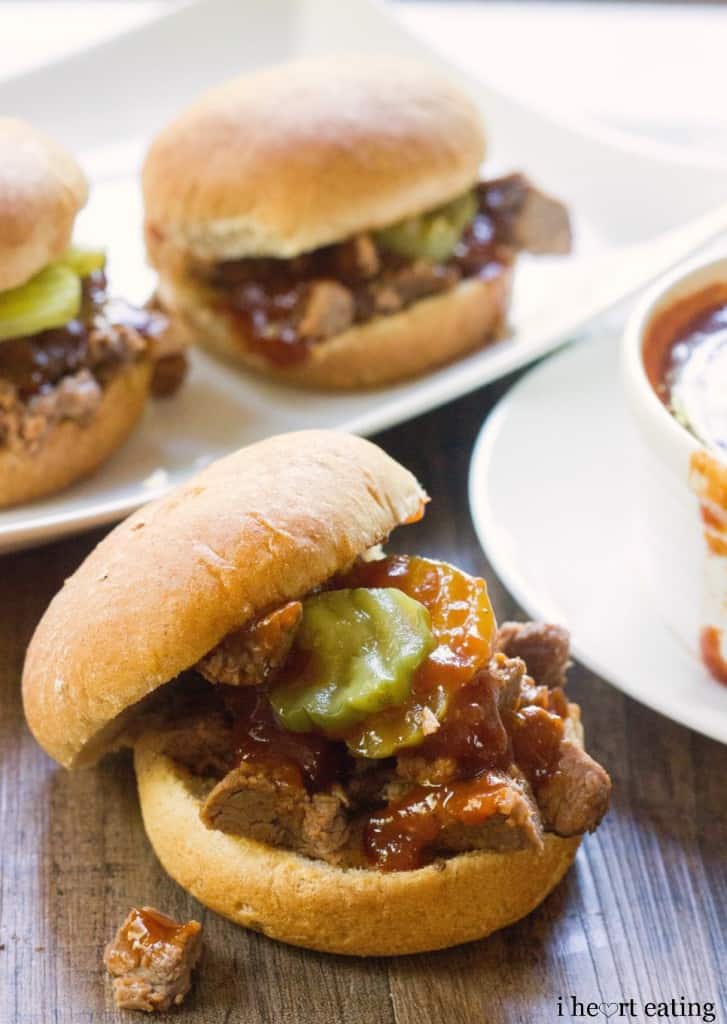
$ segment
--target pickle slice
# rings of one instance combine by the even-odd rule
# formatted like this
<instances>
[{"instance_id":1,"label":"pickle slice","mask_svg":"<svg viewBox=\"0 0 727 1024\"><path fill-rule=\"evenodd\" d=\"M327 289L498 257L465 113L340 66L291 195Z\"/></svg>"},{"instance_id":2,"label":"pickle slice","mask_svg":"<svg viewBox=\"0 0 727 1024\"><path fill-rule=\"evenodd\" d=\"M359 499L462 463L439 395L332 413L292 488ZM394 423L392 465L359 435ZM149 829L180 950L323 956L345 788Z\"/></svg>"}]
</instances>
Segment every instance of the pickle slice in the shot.
<instances>
[{"instance_id":1,"label":"pickle slice","mask_svg":"<svg viewBox=\"0 0 727 1024\"><path fill-rule=\"evenodd\" d=\"M58 262L69 267L81 278L88 276L95 271L104 270L106 263L106 251L86 249L71 244L64 253Z\"/></svg>"},{"instance_id":2,"label":"pickle slice","mask_svg":"<svg viewBox=\"0 0 727 1024\"><path fill-rule=\"evenodd\" d=\"M339 737L373 713L403 704L410 695L413 673L434 647L435 641L431 631L429 613L421 603L395 588L372 589L356 588L321 593L304 601L303 616L295 638L293 664L305 662L303 674L278 684L270 692L271 704L282 726L294 732L320 731L330 736Z\"/></svg>"},{"instance_id":3,"label":"pickle slice","mask_svg":"<svg viewBox=\"0 0 727 1024\"><path fill-rule=\"evenodd\" d=\"M59 263L49 265L23 285L0 293L0 341L11 338L27 336L45 330L62 326L78 315L81 305L81 283L77 274L69 267Z\"/></svg>"},{"instance_id":4,"label":"pickle slice","mask_svg":"<svg viewBox=\"0 0 727 1024\"><path fill-rule=\"evenodd\" d=\"M470 191L437 209L406 220L376 233L376 238L382 247L408 259L425 259L432 262L442 262L451 255L460 239L464 230L473 218L477 209L477 201L474 193Z\"/></svg>"}]
</instances>

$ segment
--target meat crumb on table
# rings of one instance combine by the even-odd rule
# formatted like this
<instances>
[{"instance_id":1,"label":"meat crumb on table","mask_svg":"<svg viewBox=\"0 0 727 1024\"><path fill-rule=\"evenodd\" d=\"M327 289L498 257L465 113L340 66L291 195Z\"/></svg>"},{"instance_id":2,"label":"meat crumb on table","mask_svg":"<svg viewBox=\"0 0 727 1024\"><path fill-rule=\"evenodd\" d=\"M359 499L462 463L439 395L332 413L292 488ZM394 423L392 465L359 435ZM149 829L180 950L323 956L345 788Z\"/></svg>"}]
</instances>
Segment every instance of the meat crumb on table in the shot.
<instances>
[{"instance_id":1,"label":"meat crumb on table","mask_svg":"<svg viewBox=\"0 0 727 1024\"><path fill-rule=\"evenodd\" d=\"M153 907L133 908L105 950L104 963L110 974L114 975L113 986L116 1005L121 1009L130 1009L148 1012L164 1011L182 1002L190 988L192 971L198 962L202 945L202 926L194 920L182 925Z\"/></svg>"}]
</instances>

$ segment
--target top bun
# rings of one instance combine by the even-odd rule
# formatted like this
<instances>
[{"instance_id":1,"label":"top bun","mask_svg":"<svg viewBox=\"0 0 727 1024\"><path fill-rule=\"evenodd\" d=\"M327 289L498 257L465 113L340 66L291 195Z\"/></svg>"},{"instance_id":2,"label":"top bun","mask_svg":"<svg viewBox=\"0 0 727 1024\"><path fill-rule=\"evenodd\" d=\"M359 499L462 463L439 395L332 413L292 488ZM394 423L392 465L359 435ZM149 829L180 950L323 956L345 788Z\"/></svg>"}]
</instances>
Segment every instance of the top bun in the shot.
<instances>
[{"instance_id":1,"label":"top bun","mask_svg":"<svg viewBox=\"0 0 727 1024\"><path fill-rule=\"evenodd\" d=\"M88 199L88 185L83 172L73 157L51 139L25 122L8 118L0 118L0 291L20 286L49 263L59 257L69 245L76 215Z\"/></svg>"},{"instance_id":2,"label":"top bun","mask_svg":"<svg viewBox=\"0 0 727 1024\"><path fill-rule=\"evenodd\" d=\"M206 94L157 137L148 154L143 173L147 242L152 263L161 267L182 251L188 259L217 261L257 256L291 257L364 231L383 227L446 202L475 183L484 154L484 137L478 110L467 97L423 65L390 59L350 57L292 63L238 78Z\"/></svg>"},{"instance_id":3,"label":"top bun","mask_svg":"<svg viewBox=\"0 0 727 1024\"><path fill-rule=\"evenodd\" d=\"M217 461L165 497L145 506L114 529L92 552L52 601L30 642L23 674L23 695L27 720L37 740L51 756L68 767L92 762L113 745L129 716L118 716L196 662L230 632L268 608L299 597L349 565L361 554L384 539L395 526L417 515L427 497L413 476L369 441L337 432L307 431L270 438Z\"/></svg>"}]
</instances>

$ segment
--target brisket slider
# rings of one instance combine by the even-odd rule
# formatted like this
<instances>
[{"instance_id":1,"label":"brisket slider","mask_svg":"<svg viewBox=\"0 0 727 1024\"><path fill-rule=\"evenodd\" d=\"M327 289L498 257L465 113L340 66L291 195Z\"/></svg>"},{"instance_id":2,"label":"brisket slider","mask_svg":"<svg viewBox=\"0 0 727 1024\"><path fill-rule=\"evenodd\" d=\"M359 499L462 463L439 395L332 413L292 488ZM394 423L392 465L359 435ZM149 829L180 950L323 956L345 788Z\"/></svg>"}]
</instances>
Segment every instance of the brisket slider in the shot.
<instances>
[{"instance_id":1,"label":"brisket slider","mask_svg":"<svg viewBox=\"0 0 727 1024\"><path fill-rule=\"evenodd\" d=\"M139 418L151 387L168 393L180 382L185 359L174 346L165 317L107 297L104 254L71 246L75 217L88 198L87 181L73 157L43 134L21 121L0 118L0 508L52 493L95 470L122 443Z\"/></svg>"},{"instance_id":2,"label":"brisket slider","mask_svg":"<svg viewBox=\"0 0 727 1024\"><path fill-rule=\"evenodd\" d=\"M147 249L150 261L159 272L159 300L192 340L231 360L298 385L337 389L382 385L426 371L491 342L504 331L514 262L519 251L564 253L570 248L569 216L561 204L537 191L519 174L488 181L478 179L486 147L479 112L466 96L423 65L389 59L347 58L292 63L241 77L207 94L158 135L147 156L143 176Z\"/></svg>"},{"instance_id":3,"label":"brisket slider","mask_svg":"<svg viewBox=\"0 0 727 1024\"><path fill-rule=\"evenodd\" d=\"M165 869L200 901L236 922L292 944L347 954L400 954L442 947L483 936L529 913L552 890L571 863L583 833L596 827L609 802L609 776L583 751L578 709L563 693L569 641L562 628L532 624L496 625L484 582L444 563L415 556L385 555L379 546L396 526L420 518L427 496L409 473L368 441L338 433L308 432L273 437L211 465L175 492L135 513L99 544L51 603L29 646L23 680L25 716L45 751L67 767L89 764L110 749L133 744L142 814L148 835Z\"/></svg>"}]
</instances>

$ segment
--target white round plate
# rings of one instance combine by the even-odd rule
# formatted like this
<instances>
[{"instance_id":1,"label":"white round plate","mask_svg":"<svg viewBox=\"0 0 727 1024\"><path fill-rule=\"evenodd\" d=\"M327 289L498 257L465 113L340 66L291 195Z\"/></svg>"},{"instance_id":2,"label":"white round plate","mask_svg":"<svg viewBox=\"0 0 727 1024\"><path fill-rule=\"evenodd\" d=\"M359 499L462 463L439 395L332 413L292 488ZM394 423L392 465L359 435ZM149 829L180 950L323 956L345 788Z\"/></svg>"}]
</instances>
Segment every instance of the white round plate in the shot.
<instances>
[{"instance_id":1,"label":"white round plate","mask_svg":"<svg viewBox=\"0 0 727 1024\"><path fill-rule=\"evenodd\" d=\"M634 513L639 493L635 453L638 439L622 398L619 375L619 337L606 332L549 358L520 380L495 409L482 428L473 453L469 483L470 507L478 537L495 571L530 616L566 624L571 631L575 656L585 665L640 702L712 738L727 743L727 688L713 681L700 661L671 633L659 617L642 582Z\"/></svg>"}]
</instances>

